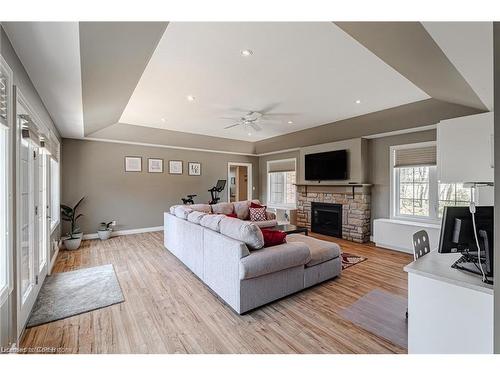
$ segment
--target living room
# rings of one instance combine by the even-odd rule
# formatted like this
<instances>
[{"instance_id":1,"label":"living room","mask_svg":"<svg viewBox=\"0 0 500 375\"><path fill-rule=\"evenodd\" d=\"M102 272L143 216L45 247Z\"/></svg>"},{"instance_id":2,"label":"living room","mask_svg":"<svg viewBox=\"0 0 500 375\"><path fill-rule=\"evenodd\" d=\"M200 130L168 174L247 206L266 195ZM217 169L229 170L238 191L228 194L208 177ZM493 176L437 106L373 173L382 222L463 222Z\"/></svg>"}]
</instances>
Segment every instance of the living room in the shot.
<instances>
[{"instance_id":1,"label":"living room","mask_svg":"<svg viewBox=\"0 0 500 375\"><path fill-rule=\"evenodd\" d=\"M494 22L344 22L329 21L189 22L181 21L141 21L1 22L2 141L2 254L0 286L0 348L8 353L147 354L492 354L499 351L497 285L493 280L496 246L494 166L496 161L494 97L500 26ZM465 326L463 316L475 322Z\"/></svg>"}]
</instances>

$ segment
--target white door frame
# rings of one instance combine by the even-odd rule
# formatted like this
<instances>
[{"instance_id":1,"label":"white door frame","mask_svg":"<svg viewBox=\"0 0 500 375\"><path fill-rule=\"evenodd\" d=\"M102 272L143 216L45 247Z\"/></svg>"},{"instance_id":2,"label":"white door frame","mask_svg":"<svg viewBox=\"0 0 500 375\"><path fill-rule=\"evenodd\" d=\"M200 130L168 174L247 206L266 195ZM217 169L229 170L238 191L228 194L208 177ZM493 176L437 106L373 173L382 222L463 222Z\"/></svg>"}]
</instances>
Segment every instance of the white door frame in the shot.
<instances>
[{"instance_id":1,"label":"white door frame","mask_svg":"<svg viewBox=\"0 0 500 375\"><path fill-rule=\"evenodd\" d=\"M248 174L247 183L247 197L249 200L253 199L253 180L252 163L238 162L228 162L227 169L227 180L226 184L227 190L227 202L230 202L230 168L233 166L243 166L247 167Z\"/></svg>"}]
</instances>

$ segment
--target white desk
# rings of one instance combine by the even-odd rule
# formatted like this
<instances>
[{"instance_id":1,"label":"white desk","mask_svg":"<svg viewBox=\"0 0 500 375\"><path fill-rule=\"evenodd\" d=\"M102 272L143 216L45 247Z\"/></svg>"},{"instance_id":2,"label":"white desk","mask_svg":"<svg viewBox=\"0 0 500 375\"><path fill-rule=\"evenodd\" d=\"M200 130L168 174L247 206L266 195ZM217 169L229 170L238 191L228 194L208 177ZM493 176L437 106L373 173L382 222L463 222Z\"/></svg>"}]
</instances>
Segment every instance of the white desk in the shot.
<instances>
[{"instance_id":1,"label":"white desk","mask_svg":"<svg viewBox=\"0 0 500 375\"><path fill-rule=\"evenodd\" d=\"M480 277L466 272L454 269L450 267L462 254L442 254L434 251L408 265L404 269L408 274L408 350L409 354L422 353L493 353L493 286L483 283Z\"/></svg>"}]
</instances>

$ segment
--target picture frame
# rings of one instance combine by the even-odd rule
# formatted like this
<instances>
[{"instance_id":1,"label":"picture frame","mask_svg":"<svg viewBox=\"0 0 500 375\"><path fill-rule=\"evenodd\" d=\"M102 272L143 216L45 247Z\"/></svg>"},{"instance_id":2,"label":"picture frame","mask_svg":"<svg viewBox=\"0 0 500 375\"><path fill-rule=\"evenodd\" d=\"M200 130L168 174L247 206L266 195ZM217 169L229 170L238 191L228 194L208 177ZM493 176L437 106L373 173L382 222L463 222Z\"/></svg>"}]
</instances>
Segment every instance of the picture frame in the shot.
<instances>
[{"instance_id":1,"label":"picture frame","mask_svg":"<svg viewBox=\"0 0 500 375\"><path fill-rule=\"evenodd\" d=\"M201 176L201 163L197 162L188 162L188 175L191 176Z\"/></svg>"},{"instance_id":2,"label":"picture frame","mask_svg":"<svg viewBox=\"0 0 500 375\"><path fill-rule=\"evenodd\" d=\"M142 172L142 157L138 156L125 156L124 160L124 164L125 172Z\"/></svg>"},{"instance_id":3,"label":"picture frame","mask_svg":"<svg viewBox=\"0 0 500 375\"><path fill-rule=\"evenodd\" d=\"M159 158L148 158L148 172L151 173L163 173L163 159Z\"/></svg>"},{"instance_id":4,"label":"picture frame","mask_svg":"<svg viewBox=\"0 0 500 375\"><path fill-rule=\"evenodd\" d=\"M169 174L180 175L184 174L183 173L183 161L179 160L169 160Z\"/></svg>"}]
</instances>

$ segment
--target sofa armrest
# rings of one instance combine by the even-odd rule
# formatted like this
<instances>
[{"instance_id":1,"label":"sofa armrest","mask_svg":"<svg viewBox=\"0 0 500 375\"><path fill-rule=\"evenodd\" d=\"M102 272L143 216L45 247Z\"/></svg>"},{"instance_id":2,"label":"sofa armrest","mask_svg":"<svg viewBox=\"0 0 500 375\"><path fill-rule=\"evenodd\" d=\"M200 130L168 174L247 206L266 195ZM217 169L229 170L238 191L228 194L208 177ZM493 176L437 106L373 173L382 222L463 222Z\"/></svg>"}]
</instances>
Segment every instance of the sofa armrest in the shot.
<instances>
[{"instance_id":1,"label":"sofa armrest","mask_svg":"<svg viewBox=\"0 0 500 375\"><path fill-rule=\"evenodd\" d=\"M276 218L276 214L274 212L266 211L266 219L269 220L275 220Z\"/></svg>"}]
</instances>

